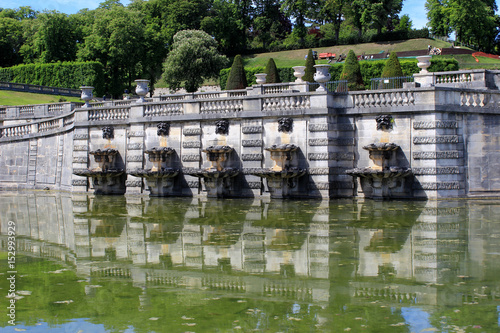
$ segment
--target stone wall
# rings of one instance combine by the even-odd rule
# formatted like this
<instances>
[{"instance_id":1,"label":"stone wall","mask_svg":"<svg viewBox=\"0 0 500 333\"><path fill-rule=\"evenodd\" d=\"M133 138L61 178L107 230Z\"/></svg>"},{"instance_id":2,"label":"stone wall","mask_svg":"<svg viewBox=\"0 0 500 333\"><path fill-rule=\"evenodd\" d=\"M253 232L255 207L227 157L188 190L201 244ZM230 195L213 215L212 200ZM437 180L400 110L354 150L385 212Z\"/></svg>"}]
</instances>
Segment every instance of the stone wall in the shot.
<instances>
[{"instance_id":1,"label":"stone wall","mask_svg":"<svg viewBox=\"0 0 500 333\"><path fill-rule=\"evenodd\" d=\"M364 147L373 143L392 142L400 147L392 163L399 167L412 168L412 174L398 191L393 190L390 197L439 198L474 196L498 196L500 192L499 94L498 90L432 86L401 89L344 93L309 92L301 85L256 86L247 90L160 96L141 104L130 100L94 104L54 117L16 124L4 113L4 123L13 122L0 128L0 189L43 188L70 190L77 192L93 191L92 181L72 173L76 170L95 169L97 164L89 153L98 149L113 148L119 152L116 167L127 171L126 194L149 194L148 186L143 178L131 176L131 170L153 168L144 150L165 146L175 149L171 166L184 170L175 180L178 195L188 196L207 195L207 189L203 180L185 172L190 169L208 169L212 164L203 150L212 145L226 145L234 148L234 152L224 165L241 171L225 194L232 197L249 197L270 196L267 181L256 175L256 170L271 169L275 163L266 147L282 144L298 145L289 166L308 170L290 190L290 197L312 197L327 198L360 196L371 197L372 191L363 180L346 174L347 169L373 167L370 154ZM229 126L227 133L217 133L215 123L227 119ZM287 131L280 130L279 118L291 118L292 126ZM390 118L389 128L378 128L377 118L382 115ZM103 138L103 127L113 127L113 138ZM158 135L158 126L163 122L169 128L167 134Z\"/></svg>"}]
</instances>

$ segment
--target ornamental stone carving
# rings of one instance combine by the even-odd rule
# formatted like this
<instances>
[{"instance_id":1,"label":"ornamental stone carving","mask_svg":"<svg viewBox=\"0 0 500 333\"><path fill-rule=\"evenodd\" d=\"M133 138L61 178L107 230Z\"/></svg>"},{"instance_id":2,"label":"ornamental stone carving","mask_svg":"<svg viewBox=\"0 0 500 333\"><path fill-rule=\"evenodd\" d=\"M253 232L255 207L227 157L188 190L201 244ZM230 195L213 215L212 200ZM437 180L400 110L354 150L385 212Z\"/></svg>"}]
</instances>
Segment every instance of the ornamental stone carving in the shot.
<instances>
[{"instance_id":1,"label":"ornamental stone carving","mask_svg":"<svg viewBox=\"0 0 500 333\"><path fill-rule=\"evenodd\" d=\"M216 121L215 126L216 127L215 132L217 134L224 135L228 135L229 133L229 121L224 119L225 120L220 120Z\"/></svg>"},{"instance_id":2,"label":"ornamental stone carving","mask_svg":"<svg viewBox=\"0 0 500 333\"><path fill-rule=\"evenodd\" d=\"M201 135L202 131L201 132L201 128L185 128L183 129L183 133L186 137L187 136Z\"/></svg>"},{"instance_id":3,"label":"ornamental stone carving","mask_svg":"<svg viewBox=\"0 0 500 333\"><path fill-rule=\"evenodd\" d=\"M243 126L242 129L242 133L247 134L253 134L262 133L262 126Z\"/></svg>"},{"instance_id":4,"label":"ornamental stone carving","mask_svg":"<svg viewBox=\"0 0 500 333\"><path fill-rule=\"evenodd\" d=\"M413 139L413 143L416 144L444 144L455 143L459 143L459 137L456 135L439 135L441 136L420 137L414 137Z\"/></svg>"},{"instance_id":5,"label":"ornamental stone carving","mask_svg":"<svg viewBox=\"0 0 500 333\"><path fill-rule=\"evenodd\" d=\"M394 121L392 116L390 115L381 115L376 118L377 128L377 130L389 130L393 128L393 123Z\"/></svg>"},{"instance_id":6,"label":"ornamental stone carving","mask_svg":"<svg viewBox=\"0 0 500 333\"><path fill-rule=\"evenodd\" d=\"M442 151L440 152L414 152L413 154L413 158L416 159L457 159L461 156L459 151Z\"/></svg>"},{"instance_id":7,"label":"ornamental stone carving","mask_svg":"<svg viewBox=\"0 0 500 333\"><path fill-rule=\"evenodd\" d=\"M160 136L167 136L169 135L170 125L168 122L161 122L157 124L157 135Z\"/></svg>"},{"instance_id":8,"label":"ornamental stone carving","mask_svg":"<svg viewBox=\"0 0 500 333\"><path fill-rule=\"evenodd\" d=\"M102 127L102 138L105 139L113 139L114 137L114 130L113 126L106 126Z\"/></svg>"},{"instance_id":9,"label":"ornamental stone carving","mask_svg":"<svg viewBox=\"0 0 500 333\"><path fill-rule=\"evenodd\" d=\"M291 132L293 128L293 119L289 117L282 117L278 119L278 131L281 132Z\"/></svg>"}]
</instances>

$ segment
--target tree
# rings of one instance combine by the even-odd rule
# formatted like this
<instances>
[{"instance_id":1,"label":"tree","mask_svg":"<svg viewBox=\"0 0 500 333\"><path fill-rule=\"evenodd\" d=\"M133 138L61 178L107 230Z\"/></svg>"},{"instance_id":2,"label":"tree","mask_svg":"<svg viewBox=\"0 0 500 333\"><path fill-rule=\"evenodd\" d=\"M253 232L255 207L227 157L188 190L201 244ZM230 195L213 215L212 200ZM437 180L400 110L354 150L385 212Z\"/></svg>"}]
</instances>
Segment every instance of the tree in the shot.
<instances>
[{"instance_id":1,"label":"tree","mask_svg":"<svg viewBox=\"0 0 500 333\"><path fill-rule=\"evenodd\" d=\"M226 90L244 89L248 86L245 72L241 56L237 55L234 59L230 72L227 79Z\"/></svg>"},{"instance_id":2,"label":"tree","mask_svg":"<svg viewBox=\"0 0 500 333\"><path fill-rule=\"evenodd\" d=\"M383 78L389 78L402 77L403 73L396 52L391 52L389 59L386 62L383 70L381 76ZM396 80L394 84L390 87L393 88L401 88L402 86L402 81L398 80ZM382 81L382 87L379 88L383 88L384 83Z\"/></svg>"},{"instance_id":3,"label":"tree","mask_svg":"<svg viewBox=\"0 0 500 333\"><path fill-rule=\"evenodd\" d=\"M140 72L141 63L146 58L145 33L144 15L136 10L127 9L124 7L111 1L110 7L104 6L86 14L91 22L82 46L78 52L78 58L83 61L93 60L101 62L105 68L106 77L106 88L108 93L115 97L120 96L125 88L132 89L132 83Z\"/></svg>"},{"instance_id":4,"label":"tree","mask_svg":"<svg viewBox=\"0 0 500 333\"><path fill-rule=\"evenodd\" d=\"M497 34L499 16L494 13L497 8L495 1L489 0L427 0L426 4L427 14L429 21L429 26L434 34L447 36L453 31L455 32L457 41L470 45L476 46L479 50L492 51L494 48L494 40Z\"/></svg>"},{"instance_id":5,"label":"tree","mask_svg":"<svg viewBox=\"0 0 500 333\"><path fill-rule=\"evenodd\" d=\"M340 28L342 23L345 18L347 10L347 6L350 1L346 0L326 0L324 6L321 10L326 17L330 18L334 28L335 34L335 40L338 41L339 39Z\"/></svg>"},{"instance_id":6,"label":"tree","mask_svg":"<svg viewBox=\"0 0 500 333\"><path fill-rule=\"evenodd\" d=\"M266 73L267 74L266 79L266 83L281 83L281 81L277 67L273 58L270 58L267 63L264 73Z\"/></svg>"},{"instance_id":7,"label":"tree","mask_svg":"<svg viewBox=\"0 0 500 333\"><path fill-rule=\"evenodd\" d=\"M315 62L312 49L310 49L307 56L305 66L305 73L303 77L302 78L303 81L310 82L314 82L315 67L314 69Z\"/></svg>"},{"instance_id":8,"label":"tree","mask_svg":"<svg viewBox=\"0 0 500 333\"><path fill-rule=\"evenodd\" d=\"M46 11L39 14L35 19L24 21L24 32L25 42L20 50L25 62L30 63L36 62L47 63L61 61L72 61L76 60L77 46L77 38L76 33L78 30L74 22L68 15L55 11Z\"/></svg>"},{"instance_id":9,"label":"tree","mask_svg":"<svg viewBox=\"0 0 500 333\"><path fill-rule=\"evenodd\" d=\"M363 80L361 73L360 66L356 56L353 50L349 50L344 66L343 70L340 76L340 80L348 80L348 90L351 91L364 90L365 88Z\"/></svg>"},{"instance_id":10,"label":"tree","mask_svg":"<svg viewBox=\"0 0 500 333\"><path fill-rule=\"evenodd\" d=\"M216 78L221 69L227 64L227 58L219 53L217 49L217 43L211 36L204 32L199 30L184 30L175 34L172 49L168 55L164 65L163 78L172 90L177 90L183 85L187 92L195 92L201 86L205 79Z\"/></svg>"},{"instance_id":11,"label":"tree","mask_svg":"<svg viewBox=\"0 0 500 333\"><path fill-rule=\"evenodd\" d=\"M306 30L305 24L308 13L313 12L317 9L316 6L317 2L313 2L305 0L283 0L282 5L282 9L285 14L294 18L295 20L294 28L292 32L298 37L301 45L305 44L304 43L304 39L307 33L307 28Z\"/></svg>"},{"instance_id":12,"label":"tree","mask_svg":"<svg viewBox=\"0 0 500 333\"><path fill-rule=\"evenodd\" d=\"M439 36L443 36L448 37L452 30L450 26L450 23L445 10L444 1L442 0L427 0L425 6L427 13L427 17L428 21L427 26L429 26L430 30L433 35Z\"/></svg>"},{"instance_id":13,"label":"tree","mask_svg":"<svg viewBox=\"0 0 500 333\"><path fill-rule=\"evenodd\" d=\"M403 0L366 0L367 5L364 10L362 16L361 20L365 26L369 26L377 29L377 33L381 34L382 30L387 24L390 18L395 16L401 11L402 7Z\"/></svg>"},{"instance_id":14,"label":"tree","mask_svg":"<svg viewBox=\"0 0 500 333\"><path fill-rule=\"evenodd\" d=\"M238 6L234 3L219 0L215 0L209 12L211 14L203 18L200 25L201 29L218 39L221 50L226 54L236 54L242 51L246 48L246 40L244 23L241 19L238 10Z\"/></svg>"},{"instance_id":15,"label":"tree","mask_svg":"<svg viewBox=\"0 0 500 333\"><path fill-rule=\"evenodd\" d=\"M22 58L19 52L23 41L23 35L22 22L10 17L0 17L0 67L9 67L21 63Z\"/></svg>"}]
</instances>

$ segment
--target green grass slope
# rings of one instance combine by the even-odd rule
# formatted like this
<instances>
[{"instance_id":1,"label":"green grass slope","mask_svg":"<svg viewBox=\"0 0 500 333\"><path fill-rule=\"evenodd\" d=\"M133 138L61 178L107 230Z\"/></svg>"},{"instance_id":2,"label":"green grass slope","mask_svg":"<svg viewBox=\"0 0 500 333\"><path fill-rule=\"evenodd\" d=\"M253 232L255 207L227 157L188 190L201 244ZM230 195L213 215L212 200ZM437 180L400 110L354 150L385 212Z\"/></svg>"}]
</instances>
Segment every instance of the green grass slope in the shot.
<instances>
[{"instance_id":1,"label":"green grass slope","mask_svg":"<svg viewBox=\"0 0 500 333\"><path fill-rule=\"evenodd\" d=\"M62 101L75 102L82 102L81 98L75 97L71 97L41 94L21 92L4 90L0 90L0 105L9 106L26 105L35 104L39 104L54 103Z\"/></svg>"}]
</instances>

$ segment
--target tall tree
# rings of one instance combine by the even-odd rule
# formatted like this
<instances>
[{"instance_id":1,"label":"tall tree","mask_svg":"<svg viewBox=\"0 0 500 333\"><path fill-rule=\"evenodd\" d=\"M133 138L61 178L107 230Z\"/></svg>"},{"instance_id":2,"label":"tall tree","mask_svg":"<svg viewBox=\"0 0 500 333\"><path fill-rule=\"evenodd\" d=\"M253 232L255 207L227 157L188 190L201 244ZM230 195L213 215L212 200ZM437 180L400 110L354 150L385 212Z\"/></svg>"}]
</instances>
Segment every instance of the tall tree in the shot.
<instances>
[{"instance_id":1,"label":"tall tree","mask_svg":"<svg viewBox=\"0 0 500 333\"><path fill-rule=\"evenodd\" d=\"M221 0L215 0L209 12L209 16L204 17L201 22L201 29L212 35L219 43L222 51L226 54L234 54L241 53L246 47L245 23L242 19L237 5L233 3Z\"/></svg>"},{"instance_id":2,"label":"tall tree","mask_svg":"<svg viewBox=\"0 0 500 333\"><path fill-rule=\"evenodd\" d=\"M348 0L326 0L323 7L321 11L325 17L328 17L333 24L335 34L335 38L338 42L339 38L340 28L342 23L345 18L347 11L347 6L350 1Z\"/></svg>"},{"instance_id":3,"label":"tall tree","mask_svg":"<svg viewBox=\"0 0 500 333\"><path fill-rule=\"evenodd\" d=\"M304 43L304 39L307 33L307 30L305 26L306 20L310 12L317 10L317 2L308 0L283 0L282 5L282 9L284 13L291 17L295 20L294 27L292 32L298 37L301 45L305 44Z\"/></svg>"},{"instance_id":4,"label":"tall tree","mask_svg":"<svg viewBox=\"0 0 500 333\"><path fill-rule=\"evenodd\" d=\"M436 34L447 36L453 31L455 32L457 41L471 45L475 45L480 49L487 51L492 51L494 47L494 42L499 24L499 17L494 13L497 8L495 0L427 0L426 4L427 14L431 31Z\"/></svg>"},{"instance_id":5,"label":"tall tree","mask_svg":"<svg viewBox=\"0 0 500 333\"><path fill-rule=\"evenodd\" d=\"M165 62L163 75L164 79L171 89L176 90L182 86L189 92L195 92L201 85L205 79L216 78L220 71L227 63L227 58L219 54L217 47L217 42L209 35L203 31L195 30L185 30L177 33L174 37L174 42L171 50Z\"/></svg>"},{"instance_id":6,"label":"tall tree","mask_svg":"<svg viewBox=\"0 0 500 333\"><path fill-rule=\"evenodd\" d=\"M376 29L379 35L382 31L382 30L387 24L391 17L393 17L401 12L403 0L367 0L366 2L367 6L366 6L361 19L364 25L372 27Z\"/></svg>"},{"instance_id":7,"label":"tall tree","mask_svg":"<svg viewBox=\"0 0 500 333\"><path fill-rule=\"evenodd\" d=\"M430 32L434 35L439 36L443 36L448 37L452 31L449 19L446 12L444 4L446 0L426 0L425 7L427 11L427 17L428 21L427 25L430 29Z\"/></svg>"},{"instance_id":8,"label":"tall tree","mask_svg":"<svg viewBox=\"0 0 500 333\"><path fill-rule=\"evenodd\" d=\"M20 52L26 62L30 63L35 62L47 63L61 61L73 61L76 59L77 43L76 31L78 30L74 22L68 15L55 11L47 11L38 14L36 18L24 22L24 37L26 41L21 48Z\"/></svg>"},{"instance_id":9,"label":"tall tree","mask_svg":"<svg viewBox=\"0 0 500 333\"><path fill-rule=\"evenodd\" d=\"M20 54L20 50L23 40L23 35L22 22L10 17L0 17L0 67L9 67L21 63L22 59Z\"/></svg>"},{"instance_id":10,"label":"tall tree","mask_svg":"<svg viewBox=\"0 0 500 333\"><path fill-rule=\"evenodd\" d=\"M111 4L110 7L99 8L92 12L94 19L90 33L85 38L83 45L78 52L78 56L80 60L95 60L100 62L104 65L107 77L107 92L114 96L120 96L126 86L130 90L133 80L137 78L138 66L145 56L145 25L143 21L143 16L140 12L133 10L129 10L118 4Z\"/></svg>"}]
</instances>

